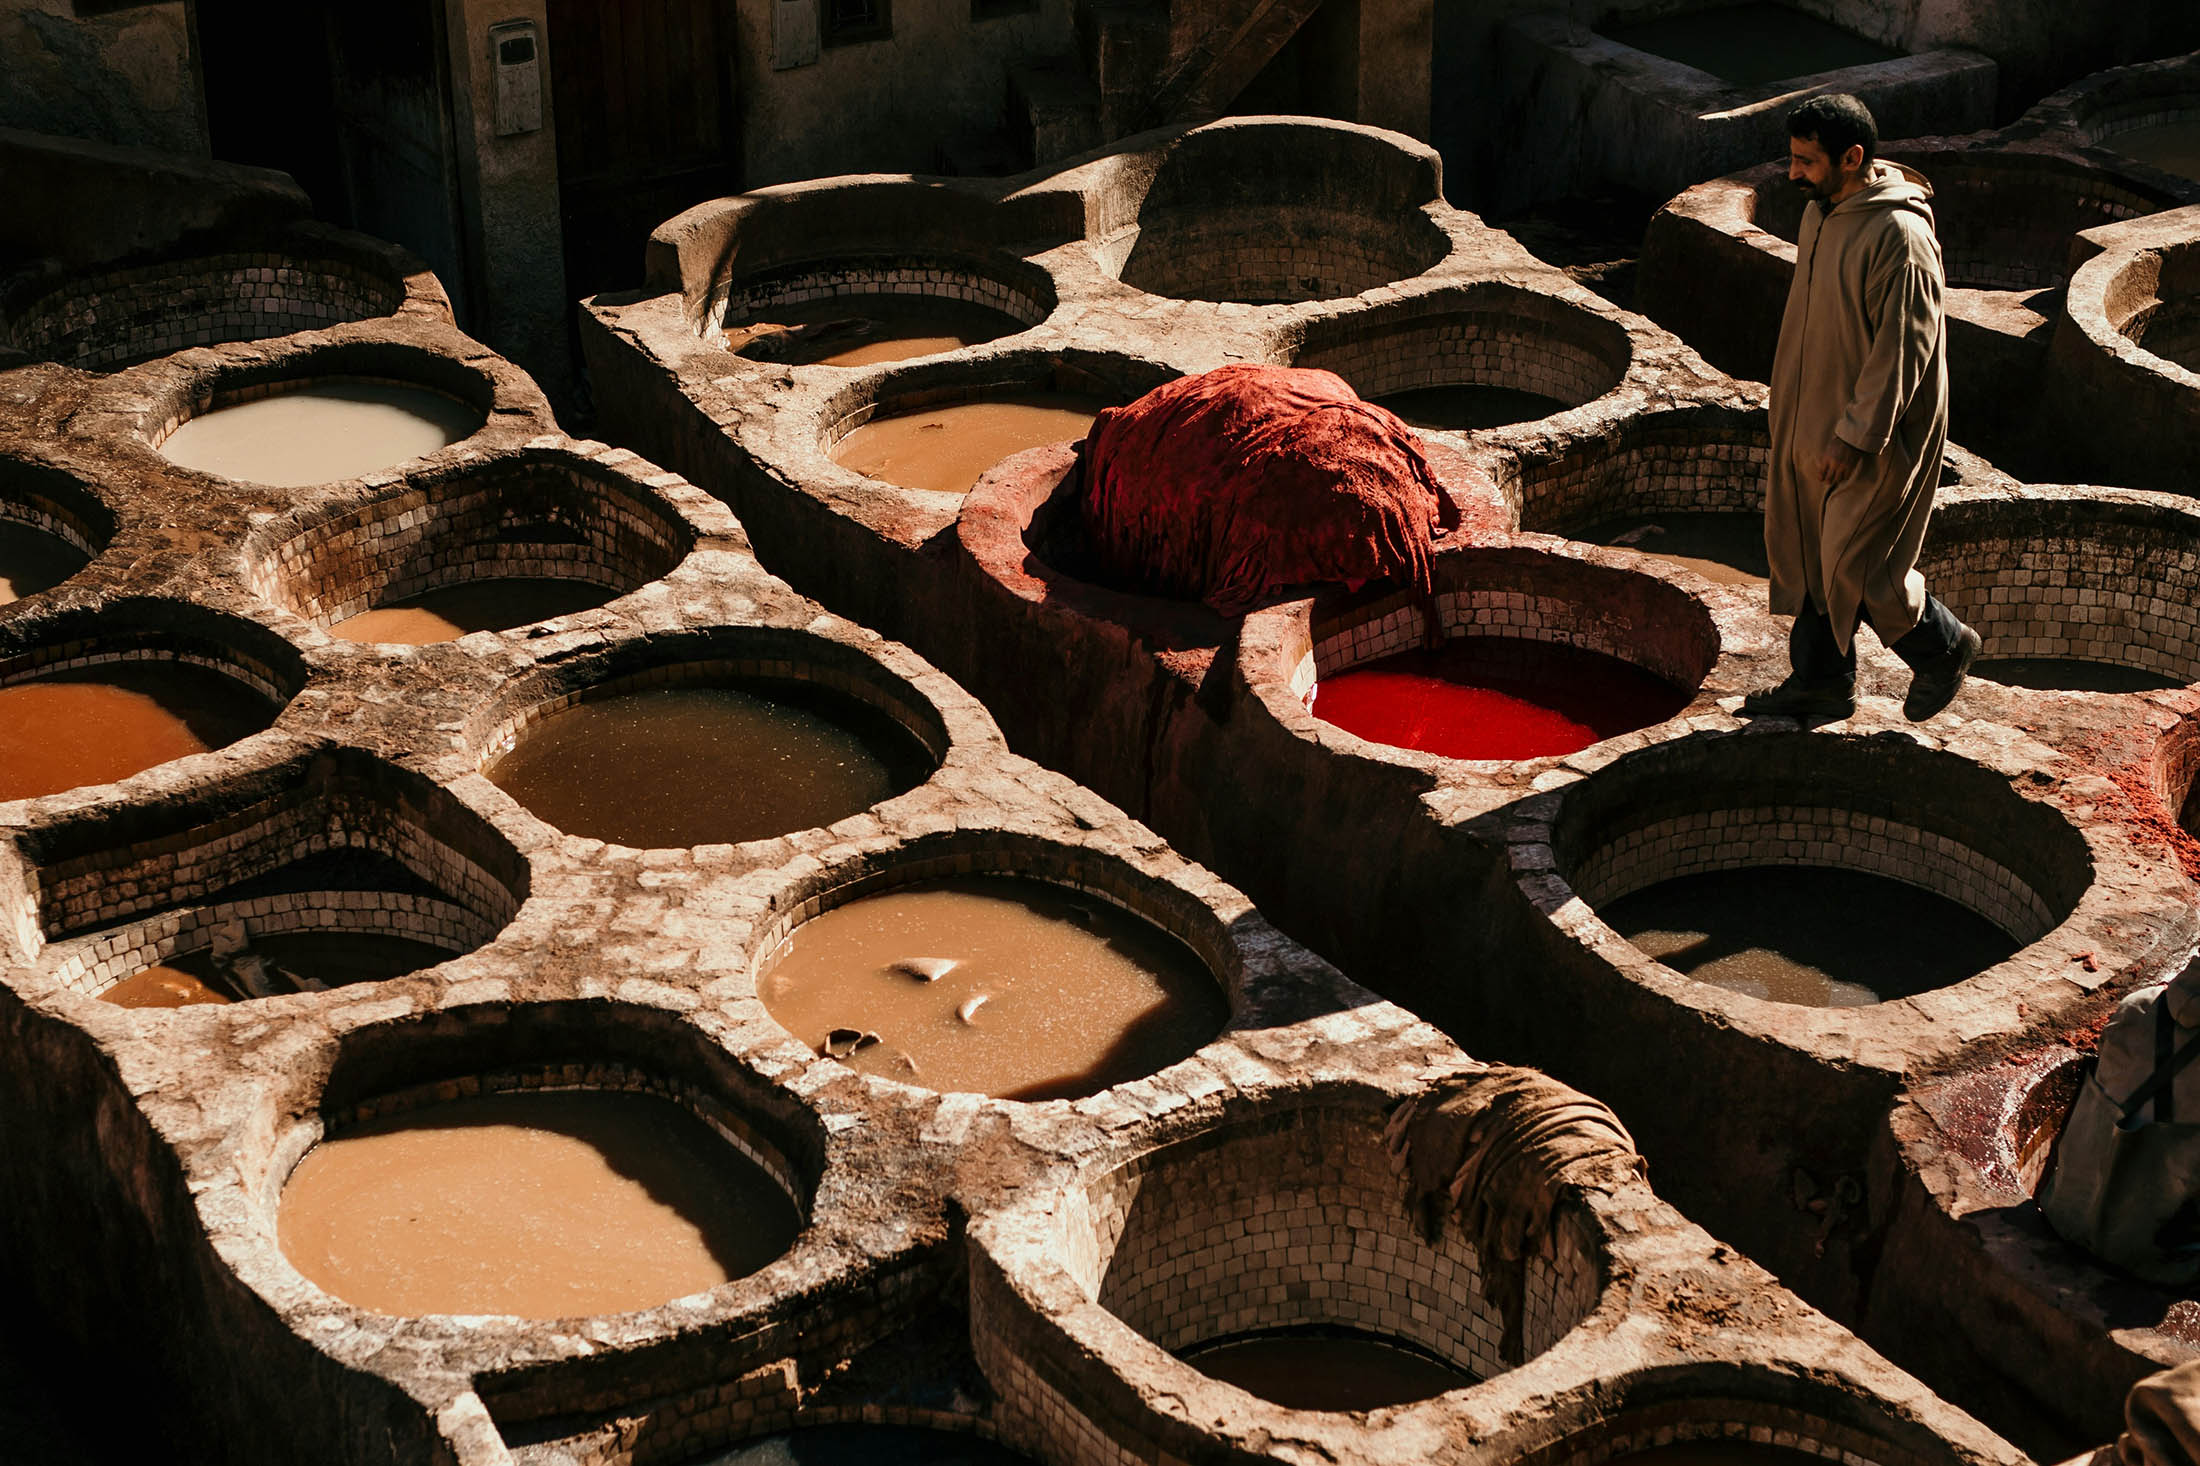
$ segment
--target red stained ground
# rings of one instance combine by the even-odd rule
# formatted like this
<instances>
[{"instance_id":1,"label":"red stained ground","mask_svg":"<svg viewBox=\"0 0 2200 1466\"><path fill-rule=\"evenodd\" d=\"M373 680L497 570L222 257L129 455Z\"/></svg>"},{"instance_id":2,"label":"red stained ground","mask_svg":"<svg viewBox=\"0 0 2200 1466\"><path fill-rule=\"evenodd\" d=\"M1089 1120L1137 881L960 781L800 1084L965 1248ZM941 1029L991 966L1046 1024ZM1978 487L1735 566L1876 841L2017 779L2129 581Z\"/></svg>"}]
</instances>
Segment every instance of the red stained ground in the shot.
<instances>
[{"instance_id":1,"label":"red stained ground","mask_svg":"<svg viewBox=\"0 0 2200 1466\"><path fill-rule=\"evenodd\" d=\"M1509 760L1565 755L1612 736L1663 721L1687 706L1689 694L1622 660L1562 645L1501 638L1458 638L1433 651L1413 651L1367 663L1319 681L1309 707L1318 717L1370 741L1464 760Z\"/></svg>"}]
</instances>

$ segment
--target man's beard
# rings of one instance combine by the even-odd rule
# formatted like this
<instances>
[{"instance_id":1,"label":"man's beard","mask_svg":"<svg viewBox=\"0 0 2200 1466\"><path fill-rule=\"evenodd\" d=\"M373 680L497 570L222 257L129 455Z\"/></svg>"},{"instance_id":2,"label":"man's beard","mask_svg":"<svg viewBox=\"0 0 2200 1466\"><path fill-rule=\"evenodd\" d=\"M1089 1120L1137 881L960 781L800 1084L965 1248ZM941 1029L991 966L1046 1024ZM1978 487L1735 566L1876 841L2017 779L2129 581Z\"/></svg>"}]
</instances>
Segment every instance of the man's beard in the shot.
<instances>
[{"instance_id":1,"label":"man's beard","mask_svg":"<svg viewBox=\"0 0 2200 1466\"><path fill-rule=\"evenodd\" d=\"M1795 187L1805 195L1807 201L1815 201L1825 205L1832 199L1832 191L1830 187L1814 183L1807 179L1793 180Z\"/></svg>"}]
</instances>

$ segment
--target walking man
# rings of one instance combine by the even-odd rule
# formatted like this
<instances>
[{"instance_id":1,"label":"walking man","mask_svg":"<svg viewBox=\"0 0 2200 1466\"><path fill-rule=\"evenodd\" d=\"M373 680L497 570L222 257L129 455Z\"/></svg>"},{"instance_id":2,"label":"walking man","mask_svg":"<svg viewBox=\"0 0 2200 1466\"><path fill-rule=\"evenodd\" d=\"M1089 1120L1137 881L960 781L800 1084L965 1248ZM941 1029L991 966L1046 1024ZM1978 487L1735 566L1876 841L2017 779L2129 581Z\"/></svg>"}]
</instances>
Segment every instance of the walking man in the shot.
<instances>
[{"instance_id":1,"label":"walking man","mask_svg":"<svg viewBox=\"0 0 2200 1466\"><path fill-rule=\"evenodd\" d=\"M1770 383L1770 443L1765 528L1772 612L1792 617L1789 677L1744 699L1743 712L1829 722L1854 713L1856 680L1855 637L1863 621L1912 669L1904 715L1921 722L1949 706L1980 649L1980 637L1929 593L1915 565L1928 523L1946 441L1949 397L1943 318L1944 276L1927 183L1908 169L1876 159L1877 124L1858 98L1835 93L1809 99L1790 116L1789 178L1808 195Z\"/></svg>"}]
</instances>

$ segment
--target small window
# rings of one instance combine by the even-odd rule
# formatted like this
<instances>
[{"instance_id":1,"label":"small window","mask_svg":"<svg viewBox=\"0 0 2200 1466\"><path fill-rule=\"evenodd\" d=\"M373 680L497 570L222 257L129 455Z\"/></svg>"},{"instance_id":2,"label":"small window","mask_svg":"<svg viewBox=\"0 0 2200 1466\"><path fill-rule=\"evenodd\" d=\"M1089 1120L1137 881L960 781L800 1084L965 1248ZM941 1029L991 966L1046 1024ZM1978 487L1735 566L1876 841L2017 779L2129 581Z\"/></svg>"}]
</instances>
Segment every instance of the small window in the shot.
<instances>
[{"instance_id":1,"label":"small window","mask_svg":"<svg viewBox=\"0 0 2200 1466\"><path fill-rule=\"evenodd\" d=\"M971 0L971 16L974 21L986 21L1033 13L1038 9L1038 0Z\"/></svg>"},{"instance_id":2,"label":"small window","mask_svg":"<svg viewBox=\"0 0 2200 1466\"><path fill-rule=\"evenodd\" d=\"M821 40L823 45L830 46L890 38L892 33L890 0L823 0L822 11Z\"/></svg>"}]
</instances>

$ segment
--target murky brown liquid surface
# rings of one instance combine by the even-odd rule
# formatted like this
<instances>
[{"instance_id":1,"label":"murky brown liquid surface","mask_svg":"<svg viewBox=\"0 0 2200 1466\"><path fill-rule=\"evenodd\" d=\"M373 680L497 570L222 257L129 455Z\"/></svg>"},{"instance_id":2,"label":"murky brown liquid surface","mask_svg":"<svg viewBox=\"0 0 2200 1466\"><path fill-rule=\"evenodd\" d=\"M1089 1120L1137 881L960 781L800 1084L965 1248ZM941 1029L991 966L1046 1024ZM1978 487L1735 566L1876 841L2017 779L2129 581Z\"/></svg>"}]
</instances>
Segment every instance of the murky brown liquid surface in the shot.
<instances>
[{"instance_id":1,"label":"murky brown liquid surface","mask_svg":"<svg viewBox=\"0 0 2200 1466\"><path fill-rule=\"evenodd\" d=\"M860 366L917 358L990 341L1027 329L1022 322L1004 312L971 302L936 297L901 295L850 295L760 308L724 332L728 348L748 357L785 363Z\"/></svg>"},{"instance_id":2,"label":"murky brown liquid surface","mask_svg":"<svg viewBox=\"0 0 2200 1466\"><path fill-rule=\"evenodd\" d=\"M1679 1442L1615 1458L1606 1466L1823 1466L1828 1458L1805 1452L1748 1441L1705 1440Z\"/></svg>"},{"instance_id":3,"label":"murky brown liquid surface","mask_svg":"<svg viewBox=\"0 0 2200 1466\"><path fill-rule=\"evenodd\" d=\"M2031 658L1980 658L1973 666L1969 675L2004 685L2029 689L2119 693L2172 689L2185 684L2165 675L2105 662L2074 659Z\"/></svg>"},{"instance_id":4,"label":"murky brown liquid surface","mask_svg":"<svg viewBox=\"0 0 2200 1466\"><path fill-rule=\"evenodd\" d=\"M1581 542L1629 549L1679 565L1717 583L1758 587L1767 584L1769 569L1760 514L1693 512L1608 520L1567 537Z\"/></svg>"},{"instance_id":5,"label":"murky brown liquid surface","mask_svg":"<svg viewBox=\"0 0 2200 1466\"><path fill-rule=\"evenodd\" d=\"M238 682L206 668L184 663L118 662L73 669L0 689L0 800L35 797L85 785L115 781L173 759L227 745L269 724L274 714L267 701Z\"/></svg>"},{"instance_id":6,"label":"murky brown liquid surface","mask_svg":"<svg viewBox=\"0 0 2200 1466\"><path fill-rule=\"evenodd\" d=\"M2019 945L1991 921L1944 897L1885 877L1844 870L1764 866L1686 876L1662 882L1600 906L1598 915L1640 950L1692 978L1760 998L1809 1006L1861 1006L1936 989L1966 979L2011 956Z\"/></svg>"},{"instance_id":7,"label":"murky brown liquid surface","mask_svg":"<svg viewBox=\"0 0 2200 1466\"><path fill-rule=\"evenodd\" d=\"M2104 140L2103 146L2166 171L2189 178L2200 179L2200 120L2188 120L2153 125L2116 132Z\"/></svg>"},{"instance_id":8,"label":"murky brown liquid surface","mask_svg":"<svg viewBox=\"0 0 2200 1466\"><path fill-rule=\"evenodd\" d=\"M1190 1054L1218 1033L1228 1018L1227 1000L1203 963L1175 938L1099 899L1039 882L1006 877L975 877L890 890L826 912L797 928L789 951L759 984L771 1015L797 1037L822 1051L832 1029L877 1033L880 1041L855 1052L847 1061L865 1071L943 1091L977 1092L1027 1100L1080 1096L1151 1073ZM894 964L942 958L955 964L935 980L923 981Z\"/></svg>"},{"instance_id":9,"label":"murky brown liquid surface","mask_svg":"<svg viewBox=\"0 0 2200 1466\"><path fill-rule=\"evenodd\" d=\"M60 583L88 563L85 553L63 538L15 521L0 519L0 604L7 604Z\"/></svg>"},{"instance_id":10,"label":"murky brown liquid surface","mask_svg":"<svg viewBox=\"0 0 2200 1466\"><path fill-rule=\"evenodd\" d=\"M560 711L523 731L516 747L483 771L542 819L570 833L646 848L741 842L827 825L916 786L932 773L931 759L913 736L878 710L805 684L756 682L732 686L662 688L590 700Z\"/></svg>"},{"instance_id":11,"label":"murky brown liquid surface","mask_svg":"<svg viewBox=\"0 0 2200 1466\"><path fill-rule=\"evenodd\" d=\"M684 1108L653 1095L584 1091L497 1094L370 1121L311 1150L292 1174L279 1204L279 1244L302 1274L336 1297L373 1312L398 1315L446 1313L558 1318L646 1309L755 1271L788 1249L802 1223L795 1207L767 1174Z\"/></svg>"},{"instance_id":12,"label":"murky brown liquid surface","mask_svg":"<svg viewBox=\"0 0 2200 1466\"><path fill-rule=\"evenodd\" d=\"M1539 394L1506 387L1482 385L1456 385L1413 389L1371 399L1415 428L1460 431L1487 429L1536 420L1568 410L1572 404Z\"/></svg>"},{"instance_id":13,"label":"murky brown liquid surface","mask_svg":"<svg viewBox=\"0 0 2200 1466\"><path fill-rule=\"evenodd\" d=\"M602 605L619 593L609 588L574 579L530 577L473 580L427 591L348 617L328 628L333 636L356 642L419 645L445 641L476 631L499 631Z\"/></svg>"},{"instance_id":14,"label":"murky brown liquid surface","mask_svg":"<svg viewBox=\"0 0 2200 1466\"><path fill-rule=\"evenodd\" d=\"M1182 1356L1206 1375L1234 1385L1264 1399L1298 1410L1365 1411L1430 1398L1473 1382L1474 1377L1437 1360L1370 1335L1278 1334L1241 1339L1210 1348L1194 1348Z\"/></svg>"},{"instance_id":15,"label":"murky brown liquid surface","mask_svg":"<svg viewBox=\"0 0 2200 1466\"><path fill-rule=\"evenodd\" d=\"M388 933L368 931L301 931L252 935L247 950L266 963L269 990L278 995L318 984L328 987L387 980L449 960L454 954L440 946ZM167 963L147 968L100 994L102 1000L117 1006L143 1008L234 1002L254 996L232 974L230 964L204 949L171 957Z\"/></svg>"},{"instance_id":16,"label":"murky brown liquid surface","mask_svg":"<svg viewBox=\"0 0 2200 1466\"><path fill-rule=\"evenodd\" d=\"M219 409L186 421L159 447L163 455L182 466L239 480L278 486L305 486L352 478L427 454L474 433L485 419L479 410L427 388L361 380L322 382Z\"/></svg>"},{"instance_id":17,"label":"murky brown liquid surface","mask_svg":"<svg viewBox=\"0 0 2200 1466\"><path fill-rule=\"evenodd\" d=\"M178 966L161 963L134 974L100 994L101 1001L123 1008L171 1008L197 1005L226 1004L235 1001L229 994L209 984L204 978Z\"/></svg>"},{"instance_id":18,"label":"murky brown liquid surface","mask_svg":"<svg viewBox=\"0 0 2200 1466\"><path fill-rule=\"evenodd\" d=\"M1648 20L1610 23L1599 29L1610 40L1702 70L1738 86L1751 86L1896 59L1900 54L1815 17L1767 0L1675 14Z\"/></svg>"},{"instance_id":19,"label":"murky brown liquid surface","mask_svg":"<svg viewBox=\"0 0 2200 1466\"><path fill-rule=\"evenodd\" d=\"M1066 393L1027 393L924 409L892 417L876 418L843 438L833 451L833 460L861 474L906 487L961 495L1001 460L1030 448L1084 438L1098 412L1110 404L1101 399Z\"/></svg>"}]
</instances>

